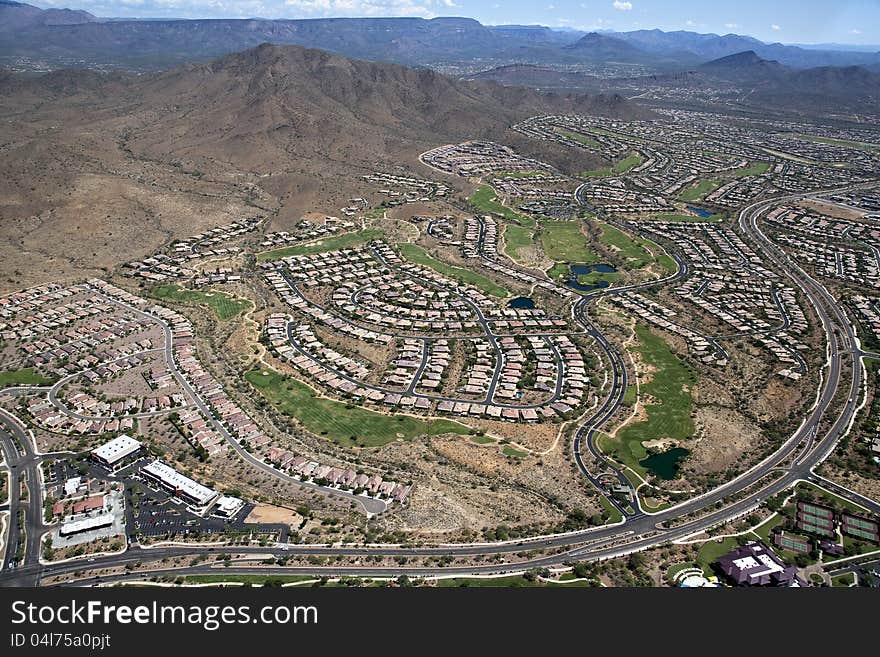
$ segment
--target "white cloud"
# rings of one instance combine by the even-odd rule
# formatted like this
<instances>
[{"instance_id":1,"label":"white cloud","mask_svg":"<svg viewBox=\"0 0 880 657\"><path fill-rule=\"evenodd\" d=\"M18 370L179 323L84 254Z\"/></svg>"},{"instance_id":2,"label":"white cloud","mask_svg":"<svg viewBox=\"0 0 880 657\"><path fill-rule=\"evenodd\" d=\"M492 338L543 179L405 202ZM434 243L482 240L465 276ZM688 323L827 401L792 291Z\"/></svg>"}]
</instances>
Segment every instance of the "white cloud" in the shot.
<instances>
[{"instance_id":1,"label":"white cloud","mask_svg":"<svg viewBox=\"0 0 880 657\"><path fill-rule=\"evenodd\" d=\"M773 31L779 31L782 29L780 25L776 24L773 24L770 26Z\"/></svg>"},{"instance_id":2,"label":"white cloud","mask_svg":"<svg viewBox=\"0 0 880 657\"><path fill-rule=\"evenodd\" d=\"M611 3L613 8L621 11L630 11L633 7L632 3L627 0L615 0Z\"/></svg>"},{"instance_id":3,"label":"white cloud","mask_svg":"<svg viewBox=\"0 0 880 657\"><path fill-rule=\"evenodd\" d=\"M740 27L738 23L725 23L725 27L728 29L735 29Z\"/></svg>"},{"instance_id":4,"label":"white cloud","mask_svg":"<svg viewBox=\"0 0 880 657\"><path fill-rule=\"evenodd\" d=\"M851 30L850 33L854 35L861 35L862 33L863 32L859 29L855 28Z\"/></svg>"}]
</instances>

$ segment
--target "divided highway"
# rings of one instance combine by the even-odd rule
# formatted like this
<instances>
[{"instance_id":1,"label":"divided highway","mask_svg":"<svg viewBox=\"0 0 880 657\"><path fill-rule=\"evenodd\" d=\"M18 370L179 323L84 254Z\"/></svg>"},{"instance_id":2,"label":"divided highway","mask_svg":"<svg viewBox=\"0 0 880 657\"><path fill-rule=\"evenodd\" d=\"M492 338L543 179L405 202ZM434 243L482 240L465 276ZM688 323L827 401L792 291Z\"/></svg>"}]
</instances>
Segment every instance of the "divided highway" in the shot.
<instances>
[{"instance_id":1,"label":"divided highway","mask_svg":"<svg viewBox=\"0 0 880 657\"><path fill-rule=\"evenodd\" d=\"M657 513L636 513L617 525L505 543L440 545L423 547L334 545L330 546L286 545L262 548L134 547L121 555L97 557L92 561L42 565L38 563L39 539L28 532L25 563L13 569L4 564L0 585L36 585L41 577L120 566L181 555L225 551L231 553L281 557L287 555L386 555L415 557L436 556L502 555L536 548L558 548L560 552L514 563L498 563L460 567L380 566L310 567L284 568L234 564L220 572L231 573L396 576L402 574L417 576L518 572L528 568L558 565L566 561L611 558L688 537L749 513L767 499L801 480L811 481L876 512L880 504L818 477L812 470L828 456L851 425L861 402L864 371L862 359L869 356L859 349L853 326L830 293L795 263L760 230L759 218L776 204L849 188L781 197L756 203L741 211L738 222L742 234L803 292L815 311L826 337L828 356L816 402L797 431L772 454L745 473L715 489ZM626 384L626 368L618 353L589 322L586 327L608 353L612 364L612 383L607 400L577 432L575 454L581 446L616 411ZM24 455L15 450L7 432L0 431L0 438L9 463L36 473L36 460L30 452ZM203 565L178 569L161 568L151 573L180 575L219 572ZM38 519L42 511L38 492L33 491L25 513ZM101 579L111 581L143 577L131 573ZM577 302L575 311L583 314L588 298ZM10 499L10 508L15 512L18 503ZM14 431L7 417L2 423ZM684 262L678 266L686 272Z\"/></svg>"}]
</instances>

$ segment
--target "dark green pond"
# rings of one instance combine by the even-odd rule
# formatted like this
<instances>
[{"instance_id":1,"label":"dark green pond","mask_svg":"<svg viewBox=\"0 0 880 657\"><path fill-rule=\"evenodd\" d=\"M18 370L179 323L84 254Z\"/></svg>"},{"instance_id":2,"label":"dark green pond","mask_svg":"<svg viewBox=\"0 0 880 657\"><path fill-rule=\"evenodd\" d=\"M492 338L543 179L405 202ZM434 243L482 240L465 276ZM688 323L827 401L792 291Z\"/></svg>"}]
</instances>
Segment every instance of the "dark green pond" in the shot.
<instances>
[{"instance_id":1,"label":"dark green pond","mask_svg":"<svg viewBox=\"0 0 880 657\"><path fill-rule=\"evenodd\" d=\"M676 447L667 451L651 455L644 459L639 461L640 465L645 468L658 477L665 480L671 480L676 478L678 471L680 462L691 453L685 448Z\"/></svg>"}]
</instances>

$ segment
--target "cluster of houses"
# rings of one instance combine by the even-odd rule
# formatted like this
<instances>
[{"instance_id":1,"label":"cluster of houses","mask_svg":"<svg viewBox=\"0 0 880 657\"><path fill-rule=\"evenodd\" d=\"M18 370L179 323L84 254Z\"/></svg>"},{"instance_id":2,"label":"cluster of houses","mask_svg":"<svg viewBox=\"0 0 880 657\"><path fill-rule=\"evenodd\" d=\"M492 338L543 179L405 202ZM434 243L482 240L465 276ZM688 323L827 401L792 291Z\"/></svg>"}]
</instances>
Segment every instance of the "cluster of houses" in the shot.
<instances>
[{"instance_id":1,"label":"cluster of houses","mask_svg":"<svg viewBox=\"0 0 880 657\"><path fill-rule=\"evenodd\" d=\"M306 323L290 324L289 340L291 344L307 357L316 361L332 363L335 367L343 371L349 376L358 379L364 379L369 375L370 369L367 365L348 356L342 354L322 342L315 333L312 326ZM267 328L277 324L278 315L271 315L267 320Z\"/></svg>"},{"instance_id":2,"label":"cluster of houses","mask_svg":"<svg viewBox=\"0 0 880 657\"><path fill-rule=\"evenodd\" d=\"M799 207L783 206L775 209L767 215L765 222L775 230L774 239L791 250L797 259L810 264L823 276L840 279L853 284L876 289L880 288L880 225L841 220L819 215Z\"/></svg>"},{"instance_id":3,"label":"cluster of houses","mask_svg":"<svg viewBox=\"0 0 880 657\"><path fill-rule=\"evenodd\" d=\"M840 192L829 195L825 197L827 201L868 213L864 216L864 220L876 222L880 219L880 191L876 188L872 190L866 190L847 192Z\"/></svg>"},{"instance_id":4,"label":"cluster of houses","mask_svg":"<svg viewBox=\"0 0 880 657\"><path fill-rule=\"evenodd\" d=\"M683 143L679 141L665 142L663 155L670 159L664 166L659 162L651 169L644 170L630 179L633 184L671 198L677 197L702 179L720 177L747 166L750 161L739 156L717 152L720 147L715 143L711 152L700 147L700 143ZM705 144L707 149L712 146Z\"/></svg>"},{"instance_id":5,"label":"cluster of houses","mask_svg":"<svg viewBox=\"0 0 880 657\"><path fill-rule=\"evenodd\" d=\"M133 429L135 421L133 417L103 418L82 419L69 415L67 410L53 404L45 397L39 396L30 399L27 403L27 412L36 423L46 429L57 433L95 435L101 435L107 433L129 431Z\"/></svg>"},{"instance_id":6,"label":"cluster of houses","mask_svg":"<svg viewBox=\"0 0 880 657\"><path fill-rule=\"evenodd\" d=\"M382 385L391 388L409 388L413 383L414 378L421 367L423 359L426 355L427 344L423 339L409 338L403 338L396 343L396 355L390 362L382 377Z\"/></svg>"},{"instance_id":7,"label":"cluster of houses","mask_svg":"<svg viewBox=\"0 0 880 657\"><path fill-rule=\"evenodd\" d=\"M79 285L65 288L63 295L58 291L42 293L34 292L36 296L34 305L8 302L0 314L0 338L7 342L23 342L34 341L47 334L59 334L69 342L78 340L90 333L89 327L81 327L75 332L68 334L63 332L64 328L88 318L101 317L111 314L112 308L100 298L83 294L84 290ZM37 344L27 352L32 356L39 355L41 345ZM18 295L10 295L2 299L8 301ZM66 300L66 303L52 304L57 300ZM43 288L32 288L37 291ZM111 325L116 326L117 320Z\"/></svg>"},{"instance_id":8,"label":"cluster of houses","mask_svg":"<svg viewBox=\"0 0 880 657\"><path fill-rule=\"evenodd\" d=\"M156 253L142 260L125 263L123 273L130 276L142 278L149 281L156 282L171 280L193 280L206 277L190 265L207 257L226 258L239 254L242 250L238 247L219 247L209 251L187 251L170 255L162 253Z\"/></svg>"},{"instance_id":9,"label":"cluster of houses","mask_svg":"<svg viewBox=\"0 0 880 657\"><path fill-rule=\"evenodd\" d=\"M753 176L737 177L725 183L705 196L704 200L708 203L725 208L737 208L747 205L756 198L773 193L776 189L772 185L773 179L784 173L787 165L781 161L772 164L765 173Z\"/></svg>"},{"instance_id":10,"label":"cluster of houses","mask_svg":"<svg viewBox=\"0 0 880 657\"><path fill-rule=\"evenodd\" d=\"M406 283L392 272L359 289L356 280L342 285L333 292L333 302L343 314L357 321L364 321L390 331L447 332L472 332L478 328L477 318L472 308L449 292L415 282ZM356 294L355 301L351 301L351 294Z\"/></svg>"},{"instance_id":11,"label":"cluster of houses","mask_svg":"<svg viewBox=\"0 0 880 657\"><path fill-rule=\"evenodd\" d=\"M450 341L446 339L426 340L427 356L421 376L416 379L414 389L420 392L437 394L441 391L452 357Z\"/></svg>"},{"instance_id":12,"label":"cluster of houses","mask_svg":"<svg viewBox=\"0 0 880 657\"><path fill-rule=\"evenodd\" d=\"M525 271L507 264L498 258L498 242L499 234L497 222L489 215L482 217L468 216L465 221L464 236L460 251L465 258L481 260L481 265L493 271L506 278L515 280L529 286L535 286L547 292L563 296L575 296L567 289L556 285L551 281L545 278L539 278Z\"/></svg>"},{"instance_id":13,"label":"cluster of houses","mask_svg":"<svg viewBox=\"0 0 880 657\"><path fill-rule=\"evenodd\" d=\"M438 170L468 178L503 172L509 173L542 171L555 172L551 166L536 159L523 157L510 148L493 142L483 141L472 141L454 145L447 145L439 147L422 154L421 159L424 163Z\"/></svg>"},{"instance_id":14,"label":"cluster of houses","mask_svg":"<svg viewBox=\"0 0 880 657\"><path fill-rule=\"evenodd\" d=\"M216 267L216 268L202 272L194 277L190 282L192 288L198 288L212 285L232 283L236 283L242 281L242 275L236 270L226 267Z\"/></svg>"},{"instance_id":15,"label":"cluster of houses","mask_svg":"<svg viewBox=\"0 0 880 657\"><path fill-rule=\"evenodd\" d=\"M257 229L262 221L263 217L251 217L224 225L179 241L173 242L168 253L158 252L144 259L127 263L124 268L124 273L150 281L183 280L200 281L199 285L206 285L205 279L210 279L210 275L201 273L192 266L197 262L209 258L229 258L243 252L240 247L219 245L238 238ZM231 272L226 274L226 279L217 282L229 282L228 276L236 276ZM224 275L217 272L218 277Z\"/></svg>"},{"instance_id":16,"label":"cluster of houses","mask_svg":"<svg viewBox=\"0 0 880 657\"><path fill-rule=\"evenodd\" d=\"M94 381L113 375L121 367L113 363L119 360L153 348L153 339L149 334L150 326L132 314L113 312L113 307L109 307L101 318L90 319L76 326L66 328L53 335L44 335L31 342L15 345L24 353L27 364L60 376L81 372L86 379Z\"/></svg>"},{"instance_id":17,"label":"cluster of houses","mask_svg":"<svg viewBox=\"0 0 880 657\"><path fill-rule=\"evenodd\" d=\"M591 206L600 206L606 212L629 214L648 214L669 213L674 210L673 205L663 196L658 193L651 193L639 190L629 186L624 180L617 178L596 179L582 187L579 193Z\"/></svg>"},{"instance_id":18,"label":"cluster of houses","mask_svg":"<svg viewBox=\"0 0 880 657\"><path fill-rule=\"evenodd\" d=\"M299 242L312 240L332 235L340 231L354 228L354 223L327 216L322 224L317 224L308 219L303 219L297 223L292 232L284 231L273 232L265 234L260 246L264 248L281 247Z\"/></svg>"},{"instance_id":19,"label":"cluster of houses","mask_svg":"<svg viewBox=\"0 0 880 657\"><path fill-rule=\"evenodd\" d=\"M360 340L382 344L389 344L394 337L386 333L360 327L348 320L326 310L320 305L311 301L297 289L295 285L279 271L267 271L264 276L267 284L289 308L301 314L317 323L337 332Z\"/></svg>"},{"instance_id":20,"label":"cluster of houses","mask_svg":"<svg viewBox=\"0 0 880 657\"><path fill-rule=\"evenodd\" d=\"M849 301L850 305L854 310L863 329L867 334L870 342L869 347L875 345L880 345L880 297L870 297L862 295L853 295Z\"/></svg>"},{"instance_id":21,"label":"cluster of houses","mask_svg":"<svg viewBox=\"0 0 880 657\"><path fill-rule=\"evenodd\" d=\"M130 397L114 401L100 399L86 392L79 391L64 398L64 404L76 414L97 419L130 416L141 414L178 409L186 405L186 398L180 393L174 393L170 395L161 395L157 397L143 398ZM105 430L113 430L111 427Z\"/></svg>"},{"instance_id":22,"label":"cluster of houses","mask_svg":"<svg viewBox=\"0 0 880 657\"><path fill-rule=\"evenodd\" d=\"M370 203L366 198L361 197L350 198L348 202L351 205L341 208L341 212L344 216L352 218L356 217L362 212L370 207Z\"/></svg>"},{"instance_id":23,"label":"cluster of houses","mask_svg":"<svg viewBox=\"0 0 880 657\"><path fill-rule=\"evenodd\" d=\"M554 392L557 385L561 385L561 372L558 367L559 363L550 341L546 338L531 335L518 338L507 336L498 339L502 365L494 397L506 403L512 403L522 399L524 394L530 391Z\"/></svg>"},{"instance_id":24,"label":"cluster of houses","mask_svg":"<svg viewBox=\"0 0 880 657\"><path fill-rule=\"evenodd\" d=\"M386 206L396 206L408 203L426 202L436 198L445 198L449 192L449 188L444 184L428 180L388 173L375 172L361 177L363 180L379 187L379 193L387 197Z\"/></svg>"},{"instance_id":25,"label":"cluster of houses","mask_svg":"<svg viewBox=\"0 0 880 657\"><path fill-rule=\"evenodd\" d=\"M722 367L727 365L729 356L725 350L712 339L692 329L678 323L673 319L676 315L675 311L651 300L636 292L625 292L608 297L609 302L628 311L641 320L649 323L665 331L679 336L685 340L692 356L704 363L717 365Z\"/></svg>"},{"instance_id":26,"label":"cluster of houses","mask_svg":"<svg viewBox=\"0 0 880 657\"><path fill-rule=\"evenodd\" d=\"M569 148L579 148L598 153L608 160L613 160L627 152L629 146L608 132L618 125L614 122L607 122L599 117L572 115L544 115L529 118L513 126L512 129L534 139L558 143ZM587 138L579 139L577 134Z\"/></svg>"},{"instance_id":27,"label":"cluster of houses","mask_svg":"<svg viewBox=\"0 0 880 657\"><path fill-rule=\"evenodd\" d=\"M682 222L651 222L645 228L674 244L690 263L693 274L675 290L678 295L692 303L711 316L730 326L740 335L749 336L767 348L785 367L776 373L787 379L797 380L806 373L807 367L801 353L810 349L800 336L808 330L807 319L795 298L794 291L781 285L777 275L763 266L761 258L731 229L714 223Z\"/></svg>"},{"instance_id":28,"label":"cluster of houses","mask_svg":"<svg viewBox=\"0 0 880 657\"><path fill-rule=\"evenodd\" d=\"M461 248L462 255L466 258L478 258L482 256L489 259L494 260L498 257L497 247L499 234L497 222L489 215L481 218L469 215L465 220L463 242Z\"/></svg>"},{"instance_id":29,"label":"cluster of houses","mask_svg":"<svg viewBox=\"0 0 880 657\"><path fill-rule=\"evenodd\" d=\"M211 416L207 417L197 410L197 405L192 406L179 415L178 427L184 429L189 440L205 449L209 455L220 453L228 449L227 440L234 440L266 456L275 447L270 444L271 440L245 412L231 399L217 380L203 368L196 356L192 326L186 318L172 310L161 306L151 306L144 300L103 281L91 281L104 294L126 304L133 302L169 326L172 338L173 358L181 374L196 395L210 410ZM141 473L155 480L161 486L179 491L184 482L181 475L161 462L157 461L142 469ZM207 508L212 505L218 494L193 483L192 488L194 494L199 492L212 494L211 499L203 499L201 494L193 502L196 506ZM368 488L366 493L378 496L385 495L399 501L405 499L409 489L398 491L398 496L384 489L373 492Z\"/></svg>"},{"instance_id":30,"label":"cluster of houses","mask_svg":"<svg viewBox=\"0 0 880 657\"><path fill-rule=\"evenodd\" d=\"M413 216L411 219L414 223L427 222L427 233L443 244L457 246L461 243L457 240L456 234L454 217L447 215L441 216L429 217Z\"/></svg>"},{"instance_id":31,"label":"cluster of houses","mask_svg":"<svg viewBox=\"0 0 880 657\"><path fill-rule=\"evenodd\" d=\"M304 373L313 381L340 397L356 399L380 406L414 411L447 413L453 415L532 422L561 415L566 416L580 405L589 383L581 353L567 336L526 337L522 343L508 336L500 339L500 371L496 374L499 357L487 338L461 338L465 351L465 363L456 392L460 399L445 398L439 395L452 358L449 339L406 338L399 341L396 355L383 375L382 386L368 384L354 373L345 371L344 364L352 360L332 350L321 352L315 347L309 353L298 340L292 339L288 328L296 325L290 316L273 313L266 320L266 335L272 352ZM521 398L524 386L532 390L553 392L542 405L522 403ZM337 354L338 359L328 358L325 353Z\"/></svg>"},{"instance_id":32,"label":"cluster of houses","mask_svg":"<svg viewBox=\"0 0 880 657\"><path fill-rule=\"evenodd\" d=\"M491 178L490 184L500 196L511 198L552 201L557 200L570 200L576 186L575 181L562 175L539 172L532 175L504 176Z\"/></svg>"},{"instance_id":33,"label":"cluster of houses","mask_svg":"<svg viewBox=\"0 0 880 657\"><path fill-rule=\"evenodd\" d=\"M173 242L171 248L174 253L207 252L212 251L219 244L238 238L257 229L261 224L263 217L256 216L232 222L228 224L216 227L183 240Z\"/></svg>"},{"instance_id":34,"label":"cluster of houses","mask_svg":"<svg viewBox=\"0 0 880 657\"><path fill-rule=\"evenodd\" d=\"M295 454L282 448L272 447L267 452L266 459L280 469L287 471L303 480L309 480L320 485L337 489L351 491L355 494L366 494L377 498L401 503L405 501L413 487L391 481L387 481L377 474L371 475L348 468L328 466Z\"/></svg>"},{"instance_id":35,"label":"cluster of houses","mask_svg":"<svg viewBox=\"0 0 880 657\"><path fill-rule=\"evenodd\" d=\"M571 194L569 197L553 199L534 199L521 203L517 206L520 211L524 213L548 218L561 220L570 219L577 217L581 211L580 207L571 200Z\"/></svg>"}]
</instances>

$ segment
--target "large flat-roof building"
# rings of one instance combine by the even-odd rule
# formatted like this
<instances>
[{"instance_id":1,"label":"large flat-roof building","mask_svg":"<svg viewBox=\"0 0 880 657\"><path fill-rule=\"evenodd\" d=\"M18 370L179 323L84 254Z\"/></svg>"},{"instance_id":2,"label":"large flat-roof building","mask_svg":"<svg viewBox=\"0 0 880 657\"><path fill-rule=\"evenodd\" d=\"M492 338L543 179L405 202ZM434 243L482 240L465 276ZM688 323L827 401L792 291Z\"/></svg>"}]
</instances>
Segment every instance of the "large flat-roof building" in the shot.
<instances>
[{"instance_id":1,"label":"large flat-roof building","mask_svg":"<svg viewBox=\"0 0 880 657\"><path fill-rule=\"evenodd\" d=\"M82 532L99 529L111 526L115 518L111 512L101 514L69 522L63 524L58 533L63 537L71 536Z\"/></svg>"},{"instance_id":2,"label":"large flat-roof building","mask_svg":"<svg viewBox=\"0 0 880 657\"><path fill-rule=\"evenodd\" d=\"M736 584L742 586L789 586L795 583L797 579L797 569L782 562L774 552L759 542L752 542L733 551L719 558L718 564L724 574Z\"/></svg>"},{"instance_id":3,"label":"large flat-roof building","mask_svg":"<svg viewBox=\"0 0 880 657\"><path fill-rule=\"evenodd\" d=\"M91 451L92 458L99 463L112 470L118 469L132 457L138 454L142 450L143 444L127 435L121 435Z\"/></svg>"},{"instance_id":4,"label":"large flat-roof building","mask_svg":"<svg viewBox=\"0 0 880 657\"><path fill-rule=\"evenodd\" d=\"M185 502L200 508L207 508L221 495L212 489L207 487L180 473L161 461L157 460L141 468L141 472L147 479L152 481Z\"/></svg>"}]
</instances>

